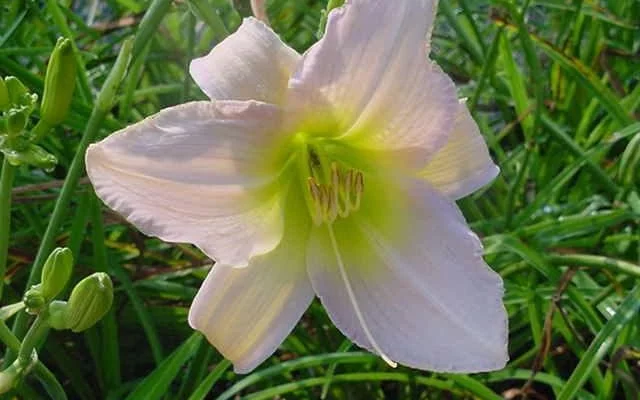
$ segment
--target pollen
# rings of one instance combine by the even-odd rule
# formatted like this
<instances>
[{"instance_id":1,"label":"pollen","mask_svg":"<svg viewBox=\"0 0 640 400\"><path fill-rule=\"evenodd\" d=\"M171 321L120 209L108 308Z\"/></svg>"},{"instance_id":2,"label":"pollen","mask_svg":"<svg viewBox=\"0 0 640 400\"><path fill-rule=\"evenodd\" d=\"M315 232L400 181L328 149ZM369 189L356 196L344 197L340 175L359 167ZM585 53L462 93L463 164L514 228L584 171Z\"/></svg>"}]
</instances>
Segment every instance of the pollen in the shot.
<instances>
[{"instance_id":1,"label":"pollen","mask_svg":"<svg viewBox=\"0 0 640 400\"><path fill-rule=\"evenodd\" d=\"M342 171L335 162L331 164L330 175L327 183L320 183L315 177L309 177L307 181L307 187L311 202L310 210L313 221L317 226L323 223L332 224L338 217L345 218L360 208L361 201L364 188L364 174L360 171L350 169L345 172Z\"/></svg>"}]
</instances>

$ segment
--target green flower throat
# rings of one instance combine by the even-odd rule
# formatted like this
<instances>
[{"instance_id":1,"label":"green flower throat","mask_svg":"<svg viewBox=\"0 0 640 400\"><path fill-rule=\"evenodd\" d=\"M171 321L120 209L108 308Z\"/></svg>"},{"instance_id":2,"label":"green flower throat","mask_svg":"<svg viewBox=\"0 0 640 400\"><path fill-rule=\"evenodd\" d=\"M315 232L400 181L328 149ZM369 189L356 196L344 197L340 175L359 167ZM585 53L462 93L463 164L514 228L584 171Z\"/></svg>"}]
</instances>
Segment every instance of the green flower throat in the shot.
<instances>
[{"instance_id":1,"label":"green flower throat","mask_svg":"<svg viewBox=\"0 0 640 400\"><path fill-rule=\"evenodd\" d=\"M294 140L294 156L297 160L297 181L301 185L309 215L315 225L332 224L339 218L345 218L360 209L365 185L364 172L357 168L352 167L353 163L343 161L347 159L353 159L354 150L345 146L337 144L335 140L313 137L303 133L298 133Z\"/></svg>"}]
</instances>

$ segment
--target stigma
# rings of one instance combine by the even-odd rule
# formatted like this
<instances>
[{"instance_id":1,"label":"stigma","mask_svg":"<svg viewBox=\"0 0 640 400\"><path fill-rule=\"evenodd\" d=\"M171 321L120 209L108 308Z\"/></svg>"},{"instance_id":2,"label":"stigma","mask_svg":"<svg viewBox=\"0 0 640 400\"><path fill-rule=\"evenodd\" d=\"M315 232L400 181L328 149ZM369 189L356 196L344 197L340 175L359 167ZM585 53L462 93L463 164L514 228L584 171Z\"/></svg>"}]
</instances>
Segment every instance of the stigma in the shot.
<instances>
[{"instance_id":1,"label":"stigma","mask_svg":"<svg viewBox=\"0 0 640 400\"><path fill-rule=\"evenodd\" d=\"M309 204L310 212L314 224L319 225L324 223L328 224L332 224L338 217L345 218L360 208L364 187L364 176L362 172L354 169L342 171L334 161L331 165L329 177L325 182L320 182L314 177L308 177L307 182L307 189L310 200Z\"/></svg>"}]
</instances>

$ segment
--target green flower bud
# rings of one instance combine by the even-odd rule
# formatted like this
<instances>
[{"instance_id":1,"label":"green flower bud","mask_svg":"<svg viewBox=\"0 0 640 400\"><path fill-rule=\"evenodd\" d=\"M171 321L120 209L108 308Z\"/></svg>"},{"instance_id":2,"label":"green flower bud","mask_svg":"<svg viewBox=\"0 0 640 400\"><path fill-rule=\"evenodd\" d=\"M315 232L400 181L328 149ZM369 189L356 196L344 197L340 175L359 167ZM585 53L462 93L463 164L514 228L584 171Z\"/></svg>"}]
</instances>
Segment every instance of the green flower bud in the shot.
<instances>
[{"instance_id":1,"label":"green flower bud","mask_svg":"<svg viewBox=\"0 0 640 400\"><path fill-rule=\"evenodd\" d=\"M47 322L50 327L57 330L64 330L70 328L67 318L68 303L64 301L59 301L57 300L50 303L48 311L49 311Z\"/></svg>"},{"instance_id":2,"label":"green flower bud","mask_svg":"<svg viewBox=\"0 0 640 400\"><path fill-rule=\"evenodd\" d=\"M68 326L73 332L81 332L91 327L96 323L107 313L111 306L113 301L113 286L111 280L107 274L103 273L95 273L81 280L74 288L69 299L66 314Z\"/></svg>"},{"instance_id":3,"label":"green flower bud","mask_svg":"<svg viewBox=\"0 0 640 400\"><path fill-rule=\"evenodd\" d=\"M38 95L29 93L28 89L24 86L20 80L12 76L4 78L4 83L6 87L10 103L9 108L13 108L17 111L25 113L25 117L28 117L37 103Z\"/></svg>"},{"instance_id":4,"label":"green flower bud","mask_svg":"<svg viewBox=\"0 0 640 400\"><path fill-rule=\"evenodd\" d=\"M9 76L5 78L5 83L8 93L9 99L11 104L16 105L22 105L24 98L29 94L28 89L24 86L20 80L13 76Z\"/></svg>"},{"instance_id":5,"label":"green flower bud","mask_svg":"<svg viewBox=\"0 0 640 400\"><path fill-rule=\"evenodd\" d=\"M74 91L76 76L76 65L73 48L70 40L65 38L59 38L51 56L46 72L43 98L41 106L41 118L52 126L57 125L64 121L68 112Z\"/></svg>"},{"instance_id":6,"label":"green flower bud","mask_svg":"<svg viewBox=\"0 0 640 400\"><path fill-rule=\"evenodd\" d=\"M3 79L0 76L0 111L6 111L9 107L11 103L10 102L9 93L6 85Z\"/></svg>"},{"instance_id":7,"label":"green flower bud","mask_svg":"<svg viewBox=\"0 0 640 400\"><path fill-rule=\"evenodd\" d=\"M44 265L41 275L41 279L42 293L46 300L49 301L55 298L65 287L71 276L73 265L73 256L71 250L67 248L56 248L49 256Z\"/></svg>"},{"instance_id":8,"label":"green flower bud","mask_svg":"<svg viewBox=\"0 0 640 400\"><path fill-rule=\"evenodd\" d=\"M27 122L27 118L24 112L15 110L16 109L11 109L8 113L7 119L7 123L6 127L10 135L17 135L22 132L26 126Z\"/></svg>"},{"instance_id":9,"label":"green flower bud","mask_svg":"<svg viewBox=\"0 0 640 400\"><path fill-rule=\"evenodd\" d=\"M23 301L26 307L26 312L32 315L37 315L44 308L46 304L46 300L42 294L41 285L33 285L30 289L26 291L23 297Z\"/></svg>"}]
</instances>

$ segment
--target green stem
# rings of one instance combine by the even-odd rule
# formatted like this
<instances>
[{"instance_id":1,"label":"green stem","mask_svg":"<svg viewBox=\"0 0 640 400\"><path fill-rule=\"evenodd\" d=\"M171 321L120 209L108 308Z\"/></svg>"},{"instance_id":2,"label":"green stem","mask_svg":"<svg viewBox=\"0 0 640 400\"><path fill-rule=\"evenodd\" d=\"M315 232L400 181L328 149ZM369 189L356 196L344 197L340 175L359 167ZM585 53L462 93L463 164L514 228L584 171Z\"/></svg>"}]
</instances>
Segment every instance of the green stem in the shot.
<instances>
[{"instance_id":1,"label":"green stem","mask_svg":"<svg viewBox=\"0 0 640 400\"><path fill-rule=\"evenodd\" d=\"M100 362L106 392L113 390L122 385L120 351L117 322L114 309L112 307L98 325L100 332L100 342L102 357L93 361ZM90 207L91 213L93 252L94 269L103 272L110 272L107 263L107 258L106 247L104 243L104 231L101 210L101 204L95 195L92 195L91 203Z\"/></svg>"},{"instance_id":2,"label":"green stem","mask_svg":"<svg viewBox=\"0 0 640 400\"><path fill-rule=\"evenodd\" d=\"M32 140L33 143L37 143L51 130L52 126L48 123L46 122L42 119L41 118L31 132Z\"/></svg>"},{"instance_id":3,"label":"green stem","mask_svg":"<svg viewBox=\"0 0 640 400\"><path fill-rule=\"evenodd\" d=\"M507 199L507 207L505 213L505 225L507 229L510 228L514 215L514 211L516 207L517 198L524 186L526 176L528 171L530 158L533 148L525 143L524 152L524 159L521 168L518 173L516 180L510 188Z\"/></svg>"},{"instance_id":4,"label":"green stem","mask_svg":"<svg viewBox=\"0 0 640 400\"><path fill-rule=\"evenodd\" d=\"M552 263L558 265L570 265L604 269L614 272L627 274L640 279L640 266L629 262L601 256L584 254L568 254L564 255L556 254L549 255L547 259Z\"/></svg>"},{"instance_id":5,"label":"green stem","mask_svg":"<svg viewBox=\"0 0 640 400\"><path fill-rule=\"evenodd\" d=\"M229 32L226 28L222 19L209 4L206 0L188 0L189 9L209 27L214 35L214 39L220 42L229 35Z\"/></svg>"},{"instance_id":6,"label":"green stem","mask_svg":"<svg viewBox=\"0 0 640 400\"><path fill-rule=\"evenodd\" d=\"M133 61L136 61L137 59L142 53L147 44L151 40L162 20L169 10L173 0L153 0L148 8L141 21L136 32L135 41L133 47Z\"/></svg>"},{"instance_id":7,"label":"green stem","mask_svg":"<svg viewBox=\"0 0 640 400\"><path fill-rule=\"evenodd\" d=\"M33 370L34 374L45 388L48 394L55 400L66 400L67 397L62 386L55 376L42 362L38 361ZM20 341L15 337L11 331L3 321L0 321L0 339L8 348L17 353L20 349L21 345Z\"/></svg>"},{"instance_id":8,"label":"green stem","mask_svg":"<svg viewBox=\"0 0 640 400\"><path fill-rule=\"evenodd\" d=\"M17 361L22 367L27 368L33 361L33 353L38 345L46 335L49 329L49 325L47 323L48 313L46 310L39 314L25 336L19 349Z\"/></svg>"},{"instance_id":9,"label":"green stem","mask_svg":"<svg viewBox=\"0 0 640 400\"><path fill-rule=\"evenodd\" d=\"M80 176L84 170L84 155L88 146L93 140L97 133L106 114L107 113L96 107L93 112L70 167L68 174L56 203L30 272L26 287L30 287L35 284L41 273L42 268L50 252L53 250L57 233L62 224L68 210L69 203L74 195ZM27 318L27 314L20 314L16 319L13 329L16 336L20 337L26 332ZM12 361L13 358L9 352L5 358L5 363Z\"/></svg>"},{"instance_id":10,"label":"green stem","mask_svg":"<svg viewBox=\"0 0 640 400\"><path fill-rule=\"evenodd\" d=\"M2 291L8 256L11 209L11 191L15 175L15 167L9 163L7 158L5 157L3 162L0 180L0 300L2 297Z\"/></svg>"},{"instance_id":11,"label":"green stem","mask_svg":"<svg viewBox=\"0 0 640 400\"><path fill-rule=\"evenodd\" d=\"M11 331L4 322L5 321L0 321L0 341L5 344L9 348L14 349L18 351L20 347L20 341L13 335Z\"/></svg>"},{"instance_id":12,"label":"green stem","mask_svg":"<svg viewBox=\"0 0 640 400\"><path fill-rule=\"evenodd\" d=\"M38 251L30 273L26 287L31 287L39 278L44 263L55 244L55 239L65 217L69 204L75 193L81 175L84 171L84 161L85 153L90 143L94 141L101 127L102 123L110 109L116 96L116 91L124 75L131 56L133 40L128 40L123 43L120 53L99 94L86 128L70 167L67 176L55 205L53 212ZM25 333L27 326L27 314L19 314L12 329L16 336L20 337ZM5 366L13 361L14 355L8 351L5 360Z\"/></svg>"}]
</instances>

